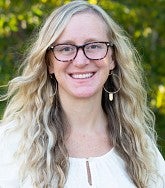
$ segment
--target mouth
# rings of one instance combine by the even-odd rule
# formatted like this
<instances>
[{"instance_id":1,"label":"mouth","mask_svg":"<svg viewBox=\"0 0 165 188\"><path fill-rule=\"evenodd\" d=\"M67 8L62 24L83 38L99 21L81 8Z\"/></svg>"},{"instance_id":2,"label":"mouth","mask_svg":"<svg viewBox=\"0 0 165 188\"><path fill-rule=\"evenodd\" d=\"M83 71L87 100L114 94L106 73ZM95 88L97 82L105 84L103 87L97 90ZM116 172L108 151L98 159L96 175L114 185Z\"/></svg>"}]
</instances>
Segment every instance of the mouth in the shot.
<instances>
[{"instance_id":1,"label":"mouth","mask_svg":"<svg viewBox=\"0 0 165 188\"><path fill-rule=\"evenodd\" d=\"M74 79L87 79L93 77L93 75L96 73L93 72L89 72L91 73L74 73L69 75Z\"/></svg>"}]
</instances>

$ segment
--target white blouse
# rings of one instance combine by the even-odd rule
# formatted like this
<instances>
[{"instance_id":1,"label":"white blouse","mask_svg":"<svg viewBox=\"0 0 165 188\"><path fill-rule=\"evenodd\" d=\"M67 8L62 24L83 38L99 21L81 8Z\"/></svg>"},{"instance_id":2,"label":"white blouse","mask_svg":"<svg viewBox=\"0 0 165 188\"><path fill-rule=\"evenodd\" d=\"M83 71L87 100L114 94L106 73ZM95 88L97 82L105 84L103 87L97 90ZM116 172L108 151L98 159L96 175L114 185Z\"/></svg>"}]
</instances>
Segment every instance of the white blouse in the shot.
<instances>
[{"instance_id":1,"label":"white blouse","mask_svg":"<svg viewBox=\"0 0 165 188\"><path fill-rule=\"evenodd\" d=\"M114 147L106 154L100 157L92 157L87 159L85 158L70 158L70 167L68 175L68 179L66 184L66 188L122 188L135 188L135 186L131 181L125 170L125 168L123 160L119 157L115 151Z\"/></svg>"},{"instance_id":2,"label":"white blouse","mask_svg":"<svg viewBox=\"0 0 165 188\"><path fill-rule=\"evenodd\" d=\"M135 186L126 172L125 168L125 164L124 162L117 153L113 147L109 152L102 156L98 157L92 157L87 159L85 158L69 158L70 166L67 181L64 188L124 188L135 188ZM13 160L13 155L17 149L21 134L21 131L13 132L10 134L5 134L6 130L11 128L15 125L13 123L0 128L0 188L33 188L31 183L30 178L27 178L23 185L20 184L18 172L19 171L20 163ZM162 176L163 179L155 180L156 184L149 186L149 188L165 188L165 162L159 151L157 153L157 161L156 161L158 169L158 173Z\"/></svg>"}]
</instances>

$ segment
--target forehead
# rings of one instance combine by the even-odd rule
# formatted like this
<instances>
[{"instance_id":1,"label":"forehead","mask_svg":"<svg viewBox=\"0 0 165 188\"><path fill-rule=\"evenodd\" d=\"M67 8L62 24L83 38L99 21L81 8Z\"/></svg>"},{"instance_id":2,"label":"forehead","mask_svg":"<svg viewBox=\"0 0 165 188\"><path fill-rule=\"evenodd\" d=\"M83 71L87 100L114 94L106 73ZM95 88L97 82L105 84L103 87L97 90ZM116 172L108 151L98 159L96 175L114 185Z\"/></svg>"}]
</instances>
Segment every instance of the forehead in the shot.
<instances>
[{"instance_id":1,"label":"forehead","mask_svg":"<svg viewBox=\"0 0 165 188\"><path fill-rule=\"evenodd\" d=\"M74 41L81 40L86 40L90 39L97 40L107 40L107 27L103 19L96 14L94 13L79 13L74 15L73 15L69 22L62 33L58 39L58 41L62 42L66 40L70 40Z\"/></svg>"}]
</instances>

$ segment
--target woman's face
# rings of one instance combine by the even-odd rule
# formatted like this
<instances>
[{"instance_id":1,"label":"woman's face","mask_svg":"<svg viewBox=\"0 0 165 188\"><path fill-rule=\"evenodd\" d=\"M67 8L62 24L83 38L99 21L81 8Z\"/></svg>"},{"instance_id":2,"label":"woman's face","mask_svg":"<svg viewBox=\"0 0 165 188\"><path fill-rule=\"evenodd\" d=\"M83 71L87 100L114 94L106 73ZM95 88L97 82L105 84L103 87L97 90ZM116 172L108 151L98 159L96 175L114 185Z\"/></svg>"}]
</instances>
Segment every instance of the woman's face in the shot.
<instances>
[{"instance_id":1,"label":"woman's face","mask_svg":"<svg viewBox=\"0 0 165 188\"><path fill-rule=\"evenodd\" d=\"M89 60L84 54L83 50L79 48L77 55L75 59L69 62L62 62L57 60L51 51L50 60L49 72L50 74L54 73L58 83L59 94L61 98L62 97L87 98L94 96L100 95L101 97L103 86L107 79L109 74L109 71L113 69L115 65L112 56L112 50L110 46L106 57L100 60ZM77 46L86 44L90 42L110 42L107 36L106 27L105 23L97 15L90 13L80 13L82 14L77 14L73 16L68 24L65 29L55 43L56 44L72 44Z\"/></svg>"}]
</instances>

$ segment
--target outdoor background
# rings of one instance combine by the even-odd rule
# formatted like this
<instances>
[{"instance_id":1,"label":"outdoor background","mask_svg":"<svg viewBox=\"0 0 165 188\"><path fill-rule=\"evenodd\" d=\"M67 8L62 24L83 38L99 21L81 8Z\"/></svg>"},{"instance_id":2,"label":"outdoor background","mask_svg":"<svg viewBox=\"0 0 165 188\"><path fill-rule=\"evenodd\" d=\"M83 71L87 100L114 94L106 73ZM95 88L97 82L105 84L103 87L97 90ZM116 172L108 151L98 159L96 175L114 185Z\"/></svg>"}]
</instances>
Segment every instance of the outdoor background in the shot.
<instances>
[{"instance_id":1,"label":"outdoor background","mask_svg":"<svg viewBox=\"0 0 165 188\"><path fill-rule=\"evenodd\" d=\"M118 0L114 1L108 0L90 0L88 1L94 4L98 4L110 14L122 27L127 32L133 43L141 55L142 59L142 63L146 74L148 85L149 103L156 115L156 129L158 133L158 139L161 151L165 158L165 55L164 51L165 47L165 0ZM25 50L29 45L31 36L35 33L46 17L53 9L70 1L66 0L0 0L0 86L7 84L9 80L17 74L17 70L20 65L20 61ZM0 102L0 117L1 119L5 106L5 102ZM0 87L0 94L5 94L6 88L4 87Z\"/></svg>"}]
</instances>

